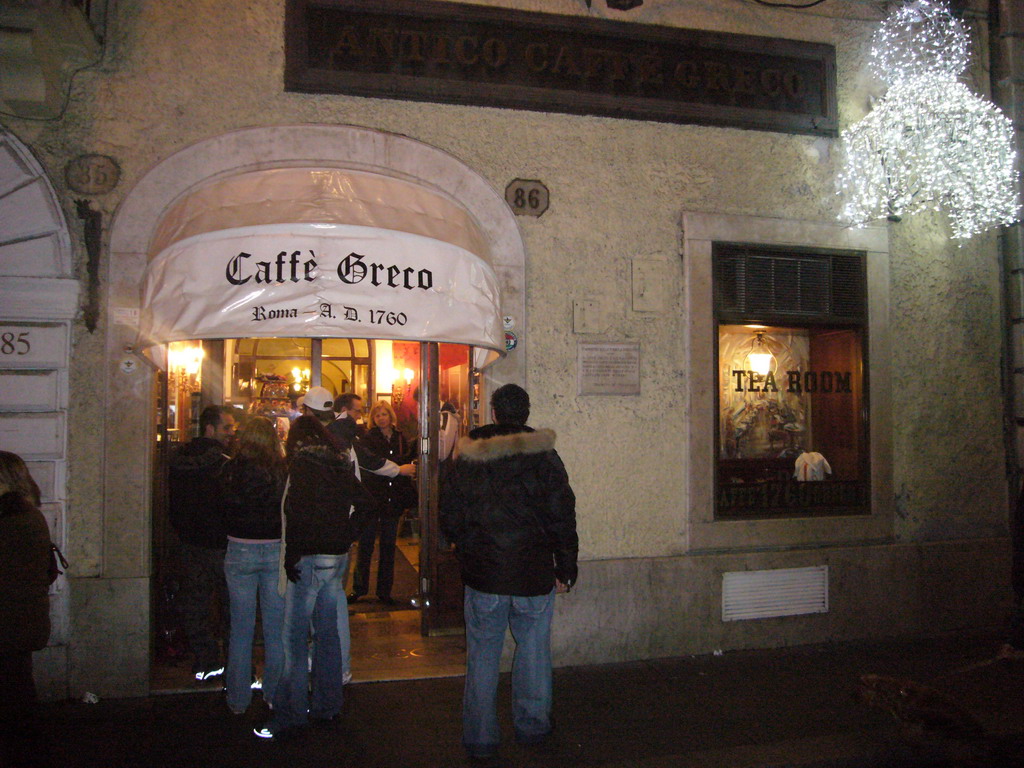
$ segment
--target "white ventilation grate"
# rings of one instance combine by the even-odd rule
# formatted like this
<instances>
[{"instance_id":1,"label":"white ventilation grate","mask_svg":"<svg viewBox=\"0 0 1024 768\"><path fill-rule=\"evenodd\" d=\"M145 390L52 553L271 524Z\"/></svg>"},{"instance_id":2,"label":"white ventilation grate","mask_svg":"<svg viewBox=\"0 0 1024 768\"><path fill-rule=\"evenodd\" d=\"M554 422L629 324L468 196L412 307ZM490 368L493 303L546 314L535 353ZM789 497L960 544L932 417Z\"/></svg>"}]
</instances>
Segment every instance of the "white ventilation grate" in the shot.
<instances>
[{"instance_id":1,"label":"white ventilation grate","mask_svg":"<svg viewBox=\"0 0 1024 768\"><path fill-rule=\"evenodd\" d=\"M828 565L801 568L732 572L723 573L722 602L722 621L730 621L828 612Z\"/></svg>"}]
</instances>

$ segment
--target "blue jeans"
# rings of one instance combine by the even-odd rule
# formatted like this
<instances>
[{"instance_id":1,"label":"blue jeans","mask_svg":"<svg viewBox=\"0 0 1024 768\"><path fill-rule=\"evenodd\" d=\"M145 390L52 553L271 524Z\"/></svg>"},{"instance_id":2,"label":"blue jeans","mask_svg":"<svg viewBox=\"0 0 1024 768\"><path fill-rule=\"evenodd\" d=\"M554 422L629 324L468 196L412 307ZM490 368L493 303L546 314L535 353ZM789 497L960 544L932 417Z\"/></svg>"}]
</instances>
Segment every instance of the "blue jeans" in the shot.
<instances>
[{"instance_id":1,"label":"blue jeans","mask_svg":"<svg viewBox=\"0 0 1024 768\"><path fill-rule=\"evenodd\" d=\"M258 543L243 543L229 540L224 565L230 601L231 624L225 683L228 708L239 714L248 709L252 696L251 680L253 643L258 595L261 614L265 659L262 693L265 701L272 703L282 670L284 657L282 634L284 617L284 600L277 592L280 542Z\"/></svg>"},{"instance_id":2,"label":"blue jeans","mask_svg":"<svg viewBox=\"0 0 1024 768\"><path fill-rule=\"evenodd\" d=\"M270 727L273 732L307 724L309 718L329 719L340 713L343 697L341 648L338 630L338 604L344 597L344 579L348 563L348 554L342 555L314 555L301 558L298 564L299 581L288 583L285 601L284 634L285 653L284 670L274 701L274 713ZM311 627L313 632L313 658L311 672L308 661L308 642ZM312 698L309 693L310 676L312 676Z\"/></svg>"},{"instance_id":3,"label":"blue jeans","mask_svg":"<svg viewBox=\"0 0 1024 768\"><path fill-rule=\"evenodd\" d=\"M496 703L499 667L506 627L510 627L516 646L512 671L513 723L517 740L526 743L540 742L551 732L552 682L550 635L554 604L554 590L546 595L527 597L491 594L478 591L466 586L464 604L467 645L467 662L463 709L463 742L469 754L486 757L496 751L500 740Z\"/></svg>"}]
</instances>

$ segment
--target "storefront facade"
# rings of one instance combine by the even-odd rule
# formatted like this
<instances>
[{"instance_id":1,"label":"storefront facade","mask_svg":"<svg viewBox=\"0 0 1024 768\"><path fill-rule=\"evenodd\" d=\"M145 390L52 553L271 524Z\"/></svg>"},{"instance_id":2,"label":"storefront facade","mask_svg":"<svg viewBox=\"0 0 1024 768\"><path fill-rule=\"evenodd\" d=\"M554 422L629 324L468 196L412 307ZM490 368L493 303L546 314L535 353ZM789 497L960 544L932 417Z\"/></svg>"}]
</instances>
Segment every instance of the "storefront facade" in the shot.
<instances>
[{"instance_id":1,"label":"storefront facade","mask_svg":"<svg viewBox=\"0 0 1024 768\"><path fill-rule=\"evenodd\" d=\"M959 247L938 215L852 230L837 220L838 139L809 133L333 93L301 93L284 88L286 36L284 0L256 0L242 8L210 0L184 8L149 2L119 5L107 18L103 65L78 72L61 116L42 122L4 115L4 141L33 173L4 168L6 189L18 190L36 177L47 194L11 211L47 211L59 258L22 247L44 229L14 234L3 247L0 318L14 351L0 359L3 381L56 380L52 397L39 399L36 387L3 385L1 449L25 453L42 475L51 472L52 523L73 567L53 604L60 628L36 668L50 695L137 695L147 693L152 629L151 501L156 373L139 354L142 290L161 224L175 207L212 185L253 173L299 168L362 173L427 190L468 215L491 253L510 350L484 372L485 390L515 380L532 393L532 425L553 427L578 499L580 586L559 602L554 640L556 664L578 664L996 626L1009 608L1008 484L1002 423L1000 278L995 236L979 236ZM517 0L488 7L833 45L839 128L865 115L878 88L864 68L869 39L878 22L864 3L835 1L813 13L766 8L737 0L713 4L651 0L627 13L610 10L602 2ZM86 156L113 158L121 176L114 185L80 193L65 168ZM18 333L66 333L64 352L25 364L16 359ZM517 180L539 184L550 198L541 215L516 215L504 192ZM794 483L789 468L798 449L823 453L833 471L826 483ZM103 237L93 255L75 200L101 215ZM746 355L764 342L776 366L758 374ZM52 302L12 303L28 286L51 290ZM44 421L56 437L42 445L32 424ZM753 296L743 286L779 285L768 298Z\"/></svg>"}]
</instances>

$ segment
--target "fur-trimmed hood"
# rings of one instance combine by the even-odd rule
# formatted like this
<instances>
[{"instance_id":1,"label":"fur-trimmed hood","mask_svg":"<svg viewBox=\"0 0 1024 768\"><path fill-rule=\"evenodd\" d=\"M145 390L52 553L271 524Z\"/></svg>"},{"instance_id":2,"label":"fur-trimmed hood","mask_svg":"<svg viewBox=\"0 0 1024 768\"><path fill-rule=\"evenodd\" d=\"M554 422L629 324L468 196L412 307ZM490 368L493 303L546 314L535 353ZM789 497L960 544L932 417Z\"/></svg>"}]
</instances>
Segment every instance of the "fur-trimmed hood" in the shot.
<instances>
[{"instance_id":1,"label":"fur-trimmed hood","mask_svg":"<svg viewBox=\"0 0 1024 768\"><path fill-rule=\"evenodd\" d=\"M456 451L457 457L469 462L487 462L515 456L543 453L555 449L556 433L550 429L542 429L534 430L528 427L516 427L514 431L494 425L489 425L472 431L470 436L461 438L457 444Z\"/></svg>"}]
</instances>

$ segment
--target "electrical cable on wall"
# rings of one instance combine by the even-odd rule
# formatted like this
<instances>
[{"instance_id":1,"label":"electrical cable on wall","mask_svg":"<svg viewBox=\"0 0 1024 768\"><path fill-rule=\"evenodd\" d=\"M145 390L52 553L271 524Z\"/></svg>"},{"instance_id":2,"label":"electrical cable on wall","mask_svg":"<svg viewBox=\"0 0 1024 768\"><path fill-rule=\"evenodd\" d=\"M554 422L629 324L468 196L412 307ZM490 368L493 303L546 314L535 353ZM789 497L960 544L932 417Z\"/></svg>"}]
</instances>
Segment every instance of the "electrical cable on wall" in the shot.
<instances>
[{"instance_id":1,"label":"electrical cable on wall","mask_svg":"<svg viewBox=\"0 0 1024 768\"><path fill-rule=\"evenodd\" d=\"M21 120L40 122L51 122L61 120L64 116L69 105L75 77L82 71L95 67L102 63L103 59L102 52L100 56L96 61L74 70L69 77L65 90L61 108L57 115L48 117L38 117L26 115L22 115L4 110L0 110L0 116L12 117Z\"/></svg>"},{"instance_id":2,"label":"electrical cable on wall","mask_svg":"<svg viewBox=\"0 0 1024 768\"><path fill-rule=\"evenodd\" d=\"M109 21L109 15L104 13L102 36L100 43L100 52L96 60L75 69L67 77L67 83L63 98L61 107L57 115L49 117L38 117L19 114L0 109L0 116L35 122L50 122L62 120L69 105L74 82L78 74L86 70L94 68L103 63L107 51L106 44L108 39Z\"/></svg>"}]
</instances>

